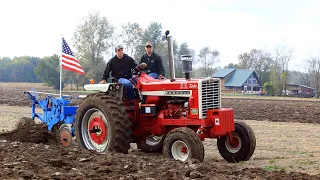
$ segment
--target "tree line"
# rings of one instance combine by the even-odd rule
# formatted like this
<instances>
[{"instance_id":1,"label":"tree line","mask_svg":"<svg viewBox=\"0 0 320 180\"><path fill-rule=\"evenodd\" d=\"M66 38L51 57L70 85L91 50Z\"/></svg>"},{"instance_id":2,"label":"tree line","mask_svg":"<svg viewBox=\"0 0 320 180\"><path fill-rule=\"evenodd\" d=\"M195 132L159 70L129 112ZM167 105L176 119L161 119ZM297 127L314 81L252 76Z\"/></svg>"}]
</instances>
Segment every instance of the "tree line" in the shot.
<instances>
[{"instance_id":1,"label":"tree line","mask_svg":"<svg viewBox=\"0 0 320 180\"><path fill-rule=\"evenodd\" d=\"M121 25L121 29L117 31L116 29L107 18L100 15L99 11L95 11L82 18L75 31L72 40L73 46L72 50L86 73L85 77L69 71L63 71L63 84L70 83L75 84L77 87L89 82L89 79L94 79L99 82L102 77L102 74L106 66L106 62L114 55L114 47L119 44L123 44L125 53L133 57L139 63L141 57L145 52L145 44L148 40L152 42L154 51L162 57L167 77L169 76L169 58L167 42L162 40L164 33L161 23L156 22L152 22L144 29L137 23L133 23L129 22ZM59 88L59 56L55 54L47 57L31 57L27 56L10 58L4 57L0 59L0 81L7 82L43 82L57 89ZM195 63L202 62L205 75L200 74L200 76L209 76L213 71L214 63L217 59L219 52L208 47L204 47ZM195 57L195 51L185 42L178 44L175 38L173 42L173 47L175 66L175 73L176 77L183 77L181 66L181 62L180 55L191 54Z\"/></svg>"},{"instance_id":2,"label":"tree line","mask_svg":"<svg viewBox=\"0 0 320 180\"><path fill-rule=\"evenodd\" d=\"M63 84L70 83L74 84L78 87L88 83L90 78L100 81L107 62L114 54L114 47L119 44L123 45L126 53L135 59L139 63L141 57L145 52L144 48L146 41L151 41L154 46L154 51L162 57L166 73L167 78L169 74L169 58L167 42L162 40L163 32L161 23L156 22L152 22L144 30L138 23L130 22L121 25L119 30L109 21L107 17L100 15L99 11L94 11L82 18L75 31L72 40L72 50L82 66L86 74L85 77L69 71L63 71ZM320 58L314 57L307 61L308 73L304 73L293 71L289 71L288 67L293 55L293 49L285 46L278 46L274 52L268 52L258 49L253 49L249 52L246 52L239 55L237 64L230 64L225 67L231 67L249 69L255 70L263 84L275 95L281 95L286 88L285 84L289 83L296 83L314 87L318 93L320 88ZM59 88L59 56L55 54L54 55L45 57L34 57L26 56L10 58L6 57L0 58L0 81L5 82L43 82L57 89ZM189 54L193 55L194 59L193 64L199 68L193 70L192 77L205 77L212 76L219 69L224 68L217 65L220 60L220 51L206 45L197 54L194 49L190 48L187 42L178 43L174 38L173 45L176 77L183 77L181 66L181 55Z\"/></svg>"}]
</instances>

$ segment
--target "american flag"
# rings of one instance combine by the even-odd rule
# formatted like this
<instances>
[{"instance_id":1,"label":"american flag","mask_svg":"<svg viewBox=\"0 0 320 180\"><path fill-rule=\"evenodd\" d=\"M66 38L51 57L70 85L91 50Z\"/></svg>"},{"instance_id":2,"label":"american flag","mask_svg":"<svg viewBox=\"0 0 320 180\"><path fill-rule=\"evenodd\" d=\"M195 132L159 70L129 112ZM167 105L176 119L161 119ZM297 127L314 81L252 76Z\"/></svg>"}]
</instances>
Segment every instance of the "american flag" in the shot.
<instances>
[{"instance_id":1,"label":"american flag","mask_svg":"<svg viewBox=\"0 0 320 180\"><path fill-rule=\"evenodd\" d=\"M81 66L78 61L73 54L73 53L67 43L63 37L62 39L62 56L61 61L62 68L66 69L67 70L75 72L80 74L85 75L85 74Z\"/></svg>"}]
</instances>

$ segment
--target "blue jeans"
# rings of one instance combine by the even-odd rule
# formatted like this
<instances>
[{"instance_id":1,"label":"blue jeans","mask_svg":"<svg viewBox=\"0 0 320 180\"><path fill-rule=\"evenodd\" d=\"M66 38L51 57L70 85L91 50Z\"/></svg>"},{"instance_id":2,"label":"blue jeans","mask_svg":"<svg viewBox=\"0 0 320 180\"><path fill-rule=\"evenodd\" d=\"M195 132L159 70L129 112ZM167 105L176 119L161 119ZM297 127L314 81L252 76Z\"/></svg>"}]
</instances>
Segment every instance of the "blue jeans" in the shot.
<instances>
[{"instance_id":1,"label":"blue jeans","mask_svg":"<svg viewBox=\"0 0 320 180\"><path fill-rule=\"evenodd\" d=\"M130 101L134 99L133 85L130 80L129 80L125 78L122 78L118 79L118 82L123 84L126 91L126 96L127 96L126 98Z\"/></svg>"},{"instance_id":2,"label":"blue jeans","mask_svg":"<svg viewBox=\"0 0 320 180\"><path fill-rule=\"evenodd\" d=\"M148 75L154 78L154 79L158 79L158 74L156 73L149 73Z\"/></svg>"}]
</instances>

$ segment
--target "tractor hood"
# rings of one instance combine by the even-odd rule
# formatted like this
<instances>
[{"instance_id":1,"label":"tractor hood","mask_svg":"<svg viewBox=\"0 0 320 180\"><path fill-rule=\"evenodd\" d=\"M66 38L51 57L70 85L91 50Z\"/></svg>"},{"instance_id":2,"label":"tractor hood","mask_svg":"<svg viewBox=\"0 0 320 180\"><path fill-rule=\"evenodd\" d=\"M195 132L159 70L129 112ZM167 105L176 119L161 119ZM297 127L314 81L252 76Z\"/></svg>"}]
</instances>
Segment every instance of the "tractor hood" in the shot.
<instances>
[{"instance_id":1,"label":"tractor hood","mask_svg":"<svg viewBox=\"0 0 320 180\"><path fill-rule=\"evenodd\" d=\"M162 80L154 79L146 74L142 74L139 79L138 82L137 88L141 91L159 91L178 90L176 91L183 90L189 90L187 91L194 90L198 90L199 82L203 80L204 79L193 79L187 80L183 78L177 78L173 81L169 80L171 79Z\"/></svg>"}]
</instances>

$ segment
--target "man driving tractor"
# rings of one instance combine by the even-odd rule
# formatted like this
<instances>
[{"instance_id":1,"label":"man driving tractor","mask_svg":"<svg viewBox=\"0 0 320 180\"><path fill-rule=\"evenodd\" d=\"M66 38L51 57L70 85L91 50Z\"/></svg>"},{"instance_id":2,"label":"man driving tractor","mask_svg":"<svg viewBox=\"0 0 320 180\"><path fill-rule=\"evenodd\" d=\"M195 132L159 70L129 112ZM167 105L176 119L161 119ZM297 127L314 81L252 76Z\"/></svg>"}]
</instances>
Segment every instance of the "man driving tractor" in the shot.
<instances>
[{"instance_id":1,"label":"man driving tractor","mask_svg":"<svg viewBox=\"0 0 320 180\"><path fill-rule=\"evenodd\" d=\"M138 66L133 58L124 53L123 52L123 46L119 45L115 47L115 49L116 55L110 59L104 72L100 84L104 84L106 83L109 76L110 71L113 78L117 79L118 82L123 84L126 90L127 99L130 101L134 99L133 85L131 81L128 79L132 78L132 69L133 69Z\"/></svg>"}]
</instances>

